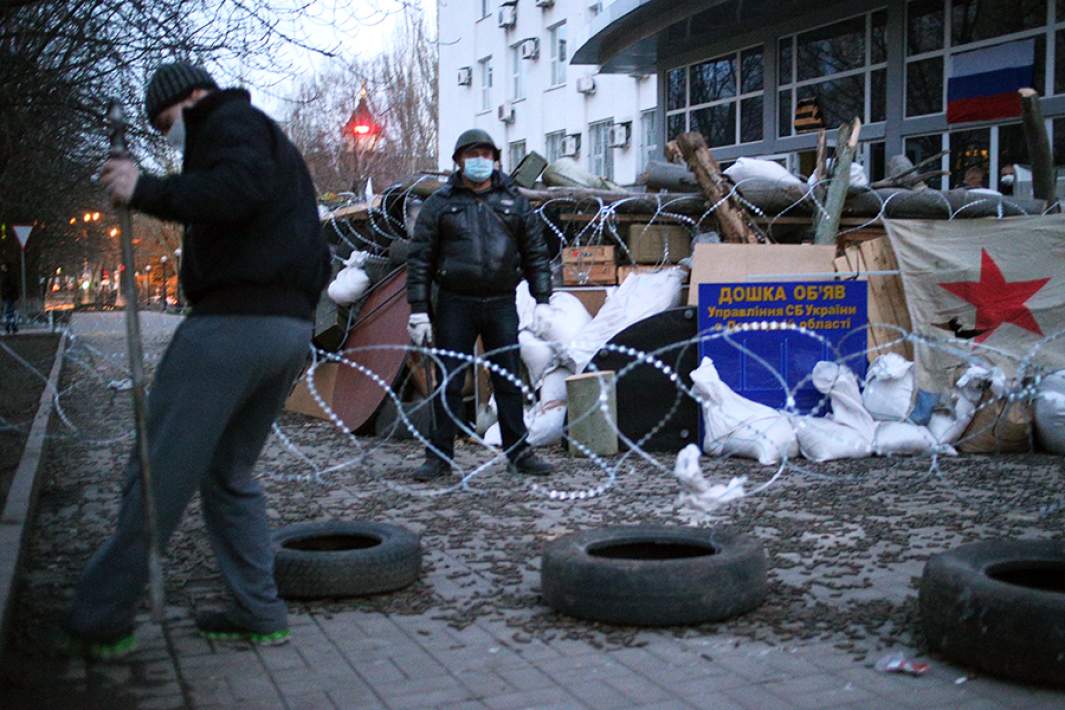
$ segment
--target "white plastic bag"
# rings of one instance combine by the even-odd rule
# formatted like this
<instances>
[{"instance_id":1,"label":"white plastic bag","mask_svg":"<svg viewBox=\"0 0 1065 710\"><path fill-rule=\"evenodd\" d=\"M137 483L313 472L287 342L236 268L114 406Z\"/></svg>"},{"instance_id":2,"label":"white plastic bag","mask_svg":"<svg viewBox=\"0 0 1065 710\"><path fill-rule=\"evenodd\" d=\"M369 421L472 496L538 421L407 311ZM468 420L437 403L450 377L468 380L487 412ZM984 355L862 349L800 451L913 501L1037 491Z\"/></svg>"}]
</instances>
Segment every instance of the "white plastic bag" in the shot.
<instances>
[{"instance_id":1,"label":"white plastic bag","mask_svg":"<svg viewBox=\"0 0 1065 710\"><path fill-rule=\"evenodd\" d=\"M699 367L691 373L694 391L701 399L705 428L704 451L716 455L734 455L755 459L764 465L777 465L783 456L793 457L798 454L798 443L793 429L786 416L767 406L747 399L737 394L722 381L711 359L705 356Z\"/></svg>"},{"instance_id":2,"label":"white plastic bag","mask_svg":"<svg viewBox=\"0 0 1065 710\"><path fill-rule=\"evenodd\" d=\"M699 462L700 454L699 448L694 444L688 444L677 456L674 473L681 485L677 500L678 507L700 512L710 512L724 504L743 497L745 493L744 487L748 477L733 477L728 484L711 484L702 474Z\"/></svg>"},{"instance_id":3,"label":"white plastic bag","mask_svg":"<svg viewBox=\"0 0 1065 710\"><path fill-rule=\"evenodd\" d=\"M581 331L574 342L568 344L564 361L575 372L582 372L598 350L616 335L632 324L663 311L680 305L683 282L687 272L684 268L672 267L653 272L632 274L614 292L610 293L598 313Z\"/></svg>"},{"instance_id":4,"label":"white plastic bag","mask_svg":"<svg viewBox=\"0 0 1065 710\"><path fill-rule=\"evenodd\" d=\"M1034 421L1040 441L1047 451L1057 454L1065 454L1065 370L1059 370L1042 379L1035 402Z\"/></svg>"},{"instance_id":5,"label":"white plastic bag","mask_svg":"<svg viewBox=\"0 0 1065 710\"><path fill-rule=\"evenodd\" d=\"M876 358L867 371L862 399L865 408L873 418L879 421L905 421L912 411L916 388L915 377L912 363L896 353L886 353Z\"/></svg>"},{"instance_id":6,"label":"white plastic bag","mask_svg":"<svg viewBox=\"0 0 1065 710\"><path fill-rule=\"evenodd\" d=\"M339 271L336 277L329 285L327 291L328 295L336 304L344 306L357 302L365 293L370 285L370 279L364 270L358 266L349 266Z\"/></svg>"},{"instance_id":7,"label":"white plastic bag","mask_svg":"<svg viewBox=\"0 0 1065 710\"><path fill-rule=\"evenodd\" d=\"M792 174L784 167L775 161L753 158L739 157L730 167L723 171L734 183L738 184L745 180L758 179L772 182L782 187L801 185L801 180ZM741 184L740 191L744 188Z\"/></svg>"}]
</instances>

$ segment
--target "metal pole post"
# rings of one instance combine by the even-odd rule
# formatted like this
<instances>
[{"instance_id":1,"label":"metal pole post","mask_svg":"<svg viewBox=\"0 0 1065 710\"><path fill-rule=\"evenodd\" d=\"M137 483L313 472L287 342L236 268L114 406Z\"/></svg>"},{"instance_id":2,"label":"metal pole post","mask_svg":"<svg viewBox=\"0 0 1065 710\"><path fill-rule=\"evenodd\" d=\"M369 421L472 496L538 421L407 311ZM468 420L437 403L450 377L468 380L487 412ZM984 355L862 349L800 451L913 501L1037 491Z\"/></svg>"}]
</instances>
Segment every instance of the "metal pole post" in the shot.
<instances>
[{"instance_id":1,"label":"metal pole post","mask_svg":"<svg viewBox=\"0 0 1065 710\"><path fill-rule=\"evenodd\" d=\"M20 249L21 263L21 287L22 309L24 313L27 313L29 309L27 299L26 276L25 246Z\"/></svg>"},{"instance_id":2,"label":"metal pole post","mask_svg":"<svg viewBox=\"0 0 1065 710\"><path fill-rule=\"evenodd\" d=\"M145 384L142 344L137 307L137 297L134 279L122 278L126 299L126 328L128 352L131 372L134 413L137 436L136 445L140 468L146 531L148 539L148 561L149 585L152 619L161 624L164 619L164 594L155 502L153 491L146 423ZM113 99L108 108L108 118L111 124L110 155L114 158L128 157L125 141L125 119L121 104ZM132 222L129 208L122 207L117 210L120 224L123 262L126 274L134 274L134 255L132 241Z\"/></svg>"}]
</instances>

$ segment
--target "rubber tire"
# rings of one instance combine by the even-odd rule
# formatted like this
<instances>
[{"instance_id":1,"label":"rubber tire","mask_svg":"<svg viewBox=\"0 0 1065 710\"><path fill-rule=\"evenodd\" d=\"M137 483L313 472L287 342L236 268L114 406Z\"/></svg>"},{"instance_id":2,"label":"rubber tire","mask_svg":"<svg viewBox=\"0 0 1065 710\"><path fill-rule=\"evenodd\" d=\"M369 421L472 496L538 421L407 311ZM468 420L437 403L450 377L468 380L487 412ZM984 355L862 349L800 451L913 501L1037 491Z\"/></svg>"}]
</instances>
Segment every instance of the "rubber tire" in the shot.
<instances>
[{"instance_id":1,"label":"rubber tire","mask_svg":"<svg viewBox=\"0 0 1065 710\"><path fill-rule=\"evenodd\" d=\"M543 598L548 606L569 616L615 624L646 626L672 626L724 620L760 606L766 595L766 557L761 543L749 536L702 528L648 525L594 529L565 536L548 543L544 550L541 577ZM667 560L639 560L610 558L590 555L591 549L627 543L685 543L712 547L716 553L711 555Z\"/></svg>"},{"instance_id":2,"label":"rubber tire","mask_svg":"<svg viewBox=\"0 0 1065 710\"><path fill-rule=\"evenodd\" d=\"M929 646L951 660L994 674L1034 683L1065 685L1065 592L1046 591L996 580L987 573L999 565L1014 567L1049 562L1065 570L1065 540L1013 540L971 543L932 557L925 566L919 590L920 621Z\"/></svg>"},{"instance_id":3,"label":"rubber tire","mask_svg":"<svg viewBox=\"0 0 1065 710\"><path fill-rule=\"evenodd\" d=\"M419 577L422 555L419 536L409 530L390 524L356 521L329 521L290 525L275 532L272 539L275 556L275 577L280 597L290 599L361 596L398 590L411 584ZM370 548L333 551L313 551L286 548L285 543L338 535L345 536L352 535L377 539L381 543Z\"/></svg>"}]
</instances>

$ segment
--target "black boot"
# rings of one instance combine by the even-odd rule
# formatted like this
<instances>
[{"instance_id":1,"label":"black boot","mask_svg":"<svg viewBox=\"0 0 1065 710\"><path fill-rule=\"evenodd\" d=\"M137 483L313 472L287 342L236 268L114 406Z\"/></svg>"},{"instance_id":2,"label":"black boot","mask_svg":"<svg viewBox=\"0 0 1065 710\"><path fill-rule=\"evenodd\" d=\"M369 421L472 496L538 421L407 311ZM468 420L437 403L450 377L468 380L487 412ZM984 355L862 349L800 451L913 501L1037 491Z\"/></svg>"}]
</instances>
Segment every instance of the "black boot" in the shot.
<instances>
[{"instance_id":1,"label":"black boot","mask_svg":"<svg viewBox=\"0 0 1065 710\"><path fill-rule=\"evenodd\" d=\"M554 470L553 466L536 456L530 447L523 451L513 460L509 464L509 469L511 473L535 476L546 476L552 474Z\"/></svg>"},{"instance_id":2,"label":"black boot","mask_svg":"<svg viewBox=\"0 0 1065 710\"><path fill-rule=\"evenodd\" d=\"M420 482L427 482L441 478L449 475L451 468L449 464L439 459L430 457L420 466L416 470L413 475L414 480Z\"/></svg>"}]
</instances>

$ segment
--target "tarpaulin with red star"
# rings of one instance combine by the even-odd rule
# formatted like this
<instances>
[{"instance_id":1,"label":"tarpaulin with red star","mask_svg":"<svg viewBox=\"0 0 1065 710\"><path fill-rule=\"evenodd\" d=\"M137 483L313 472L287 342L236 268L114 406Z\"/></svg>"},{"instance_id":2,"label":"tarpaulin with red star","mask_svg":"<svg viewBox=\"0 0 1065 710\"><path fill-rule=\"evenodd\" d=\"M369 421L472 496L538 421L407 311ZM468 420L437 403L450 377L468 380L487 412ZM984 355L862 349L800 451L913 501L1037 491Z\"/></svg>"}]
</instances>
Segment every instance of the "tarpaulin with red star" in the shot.
<instances>
[{"instance_id":1,"label":"tarpaulin with red star","mask_svg":"<svg viewBox=\"0 0 1065 710\"><path fill-rule=\"evenodd\" d=\"M898 262L908 307L915 332L939 340L950 338L955 351L977 353L1012 374L1018 361L1046 337L1065 330L1065 215L1000 219L912 220L884 220ZM919 386L930 391L949 392L961 358L934 347L915 348ZM1039 349L1038 363L1055 369L1065 367L1065 337Z\"/></svg>"}]
</instances>

